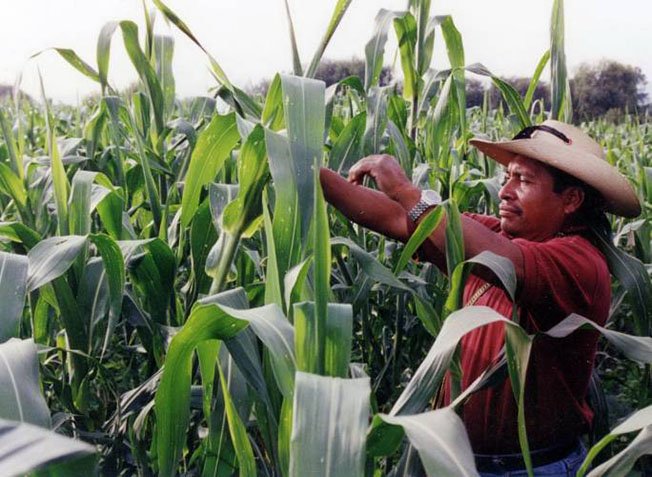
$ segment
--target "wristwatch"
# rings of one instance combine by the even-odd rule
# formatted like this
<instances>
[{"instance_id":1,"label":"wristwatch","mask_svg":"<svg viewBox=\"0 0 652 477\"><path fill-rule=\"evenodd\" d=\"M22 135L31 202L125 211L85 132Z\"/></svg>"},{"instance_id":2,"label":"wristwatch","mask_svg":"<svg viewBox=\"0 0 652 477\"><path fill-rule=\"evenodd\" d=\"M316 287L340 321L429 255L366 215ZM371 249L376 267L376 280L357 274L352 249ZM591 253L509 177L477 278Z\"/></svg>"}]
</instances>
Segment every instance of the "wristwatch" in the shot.
<instances>
[{"instance_id":1,"label":"wristwatch","mask_svg":"<svg viewBox=\"0 0 652 477\"><path fill-rule=\"evenodd\" d=\"M408 213L409 216L412 221L416 222L428 209L441 203L441 197L436 191L432 190L423 190L419 200L412 208Z\"/></svg>"}]
</instances>

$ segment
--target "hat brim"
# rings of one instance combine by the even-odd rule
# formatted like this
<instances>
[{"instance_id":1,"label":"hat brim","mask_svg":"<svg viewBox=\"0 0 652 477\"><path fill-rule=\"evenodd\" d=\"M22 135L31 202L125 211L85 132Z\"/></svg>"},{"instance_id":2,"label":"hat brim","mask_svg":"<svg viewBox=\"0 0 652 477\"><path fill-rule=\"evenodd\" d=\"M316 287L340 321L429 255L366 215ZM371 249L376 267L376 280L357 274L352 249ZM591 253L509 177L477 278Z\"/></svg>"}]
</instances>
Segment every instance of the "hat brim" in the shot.
<instances>
[{"instance_id":1,"label":"hat brim","mask_svg":"<svg viewBox=\"0 0 652 477\"><path fill-rule=\"evenodd\" d=\"M625 217L632 218L638 216L641 212L640 203L628 180L606 161L590 153L570 148L563 142L551 135L537 135L536 138L521 139L495 142L476 138L470 139L470 144L491 158L506 166L517 155L528 157L539 161L563 171L581 180L601 193L605 201L605 207L608 212Z\"/></svg>"}]
</instances>

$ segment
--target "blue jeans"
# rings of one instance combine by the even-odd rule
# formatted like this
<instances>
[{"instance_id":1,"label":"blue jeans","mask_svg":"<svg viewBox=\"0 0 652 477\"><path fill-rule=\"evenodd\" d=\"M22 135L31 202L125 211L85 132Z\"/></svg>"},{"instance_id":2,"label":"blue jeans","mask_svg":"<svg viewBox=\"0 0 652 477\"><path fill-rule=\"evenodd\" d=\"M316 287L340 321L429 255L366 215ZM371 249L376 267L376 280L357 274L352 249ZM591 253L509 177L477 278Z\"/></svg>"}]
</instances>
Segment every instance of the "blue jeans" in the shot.
<instances>
[{"instance_id":1,"label":"blue jeans","mask_svg":"<svg viewBox=\"0 0 652 477\"><path fill-rule=\"evenodd\" d=\"M533 468L534 477L553 477L574 477L579 469L586 456L587 452L581 441L576 448L563 459L544 465ZM480 472L480 477L527 477L527 471L523 470L507 471L501 472L499 468L491 472Z\"/></svg>"}]
</instances>

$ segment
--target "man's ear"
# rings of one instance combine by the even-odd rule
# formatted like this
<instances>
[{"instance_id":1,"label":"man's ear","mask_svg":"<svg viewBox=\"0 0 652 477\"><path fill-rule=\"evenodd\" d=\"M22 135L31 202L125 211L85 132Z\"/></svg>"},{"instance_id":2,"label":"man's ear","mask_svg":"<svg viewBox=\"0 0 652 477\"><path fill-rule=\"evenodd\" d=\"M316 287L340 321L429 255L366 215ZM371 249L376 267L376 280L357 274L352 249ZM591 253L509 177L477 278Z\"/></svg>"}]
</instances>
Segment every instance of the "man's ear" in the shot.
<instances>
[{"instance_id":1,"label":"man's ear","mask_svg":"<svg viewBox=\"0 0 652 477\"><path fill-rule=\"evenodd\" d=\"M584 189L576 186L572 186L567 188L562 192L563 196L564 212L568 215L575 213L581 206L584 201L585 197Z\"/></svg>"}]
</instances>

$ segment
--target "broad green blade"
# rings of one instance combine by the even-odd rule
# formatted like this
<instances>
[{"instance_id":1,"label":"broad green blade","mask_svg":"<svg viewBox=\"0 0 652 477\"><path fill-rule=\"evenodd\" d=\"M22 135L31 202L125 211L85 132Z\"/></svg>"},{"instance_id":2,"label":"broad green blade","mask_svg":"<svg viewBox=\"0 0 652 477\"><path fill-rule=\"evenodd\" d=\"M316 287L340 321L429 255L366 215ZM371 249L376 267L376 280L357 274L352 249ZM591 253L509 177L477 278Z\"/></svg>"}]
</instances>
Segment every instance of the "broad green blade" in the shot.
<instances>
[{"instance_id":1,"label":"broad green blade","mask_svg":"<svg viewBox=\"0 0 652 477\"><path fill-rule=\"evenodd\" d=\"M492 73L483 65L479 63L475 63L466 67L467 70L479 75L490 77L493 83L500 91L512 114L516 115L519 122L519 127L522 128L531 125L531 121L527 112L528 107L526 104L521 98L518 92L510 85Z\"/></svg>"},{"instance_id":2,"label":"broad green blade","mask_svg":"<svg viewBox=\"0 0 652 477\"><path fill-rule=\"evenodd\" d=\"M396 278L392 272L380 263L377 259L367 252L362 249L350 239L339 237L331 239L331 245L342 245L348 247L351 254L358 262L365 273L372 279L384 284L404 291L408 291L412 292L412 289Z\"/></svg>"},{"instance_id":3,"label":"broad green blade","mask_svg":"<svg viewBox=\"0 0 652 477\"><path fill-rule=\"evenodd\" d=\"M372 37L365 46L365 56L366 60L364 89L367 90L378 85L383 65L384 52L388 34L388 30L392 20L398 16L402 16L404 12L397 12L381 9L376 16L375 23L374 33Z\"/></svg>"},{"instance_id":4,"label":"broad green blade","mask_svg":"<svg viewBox=\"0 0 652 477\"><path fill-rule=\"evenodd\" d=\"M284 277L284 298L287 309L292 311L292 306L303 296L307 294L306 290L309 286L307 278L313 258L313 256L309 256L305 260L289 270Z\"/></svg>"},{"instance_id":5,"label":"broad green blade","mask_svg":"<svg viewBox=\"0 0 652 477\"><path fill-rule=\"evenodd\" d=\"M99 80L102 86L102 91L105 95L107 88L111 89L108 80L108 74L110 54L110 45L113 34L118 25L118 22L112 21L105 24L101 30L98 39L96 50L96 55L98 67L98 74Z\"/></svg>"},{"instance_id":6,"label":"broad green blade","mask_svg":"<svg viewBox=\"0 0 652 477\"><path fill-rule=\"evenodd\" d=\"M555 119L566 122L571 122L571 99L567 92L569 88L569 80L567 72L565 50L564 4L564 0L555 0L553 4L550 27L551 77L551 112L550 119Z\"/></svg>"},{"instance_id":7,"label":"broad green blade","mask_svg":"<svg viewBox=\"0 0 652 477\"><path fill-rule=\"evenodd\" d=\"M41 51L31 56L30 58L37 56L48 50L54 50L67 62L84 75L93 81L100 82L100 78L98 72L91 66L79 57L74 50L65 48L58 48L50 48Z\"/></svg>"},{"instance_id":8,"label":"broad green blade","mask_svg":"<svg viewBox=\"0 0 652 477\"><path fill-rule=\"evenodd\" d=\"M417 41L417 24L413 15L409 12L404 15L393 20L394 29L395 29L399 46L402 70L404 79L403 88L403 96L406 100L411 101L419 95L419 88L418 84L420 77L416 69Z\"/></svg>"},{"instance_id":9,"label":"broad green blade","mask_svg":"<svg viewBox=\"0 0 652 477\"><path fill-rule=\"evenodd\" d=\"M284 3L290 38L291 49L292 53L293 67L293 74L296 76L303 76L303 71L296 39L296 37L292 17L289 5L288 0L284 0Z\"/></svg>"},{"instance_id":10,"label":"broad green blade","mask_svg":"<svg viewBox=\"0 0 652 477\"><path fill-rule=\"evenodd\" d=\"M239 476L244 477L252 477L256 476L256 465L251 443L247 434L247 430L245 424L242 420L231 396L229 381L230 381L230 372L225 373L218 361L218 368L225 410L231 437L239 465ZM233 366L230 360L229 370Z\"/></svg>"},{"instance_id":11,"label":"broad green blade","mask_svg":"<svg viewBox=\"0 0 652 477\"><path fill-rule=\"evenodd\" d=\"M72 235L61 237L51 237L40 242L33 248L28 253L29 266L27 276L27 291L30 292L37 289L66 272L83 249L87 242L86 236L76 236Z\"/></svg>"},{"instance_id":12,"label":"broad green blade","mask_svg":"<svg viewBox=\"0 0 652 477\"><path fill-rule=\"evenodd\" d=\"M595 458L606 446L621 435L633 432L640 431L634 440L622 451L590 472L588 477L599 477L605 475L624 476L628 475L634 463L643 455L649 454L652 447L652 406L648 406L635 412L616 427L589 450L586 458L577 474L578 477L584 476Z\"/></svg>"},{"instance_id":13,"label":"broad green blade","mask_svg":"<svg viewBox=\"0 0 652 477\"><path fill-rule=\"evenodd\" d=\"M154 121L157 133L162 134L164 127L164 97L161 85L154 69L142 50L138 41L138 27L134 22L128 21L121 21L119 25L122 31L125 48L133 65L147 89L148 96L154 113Z\"/></svg>"},{"instance_id":14,"label":"broad green blade","mask_svg":"<svg viewBox=\"0 0 652 477\"><path fill-rule=\"evenodd\" d=\"M546 52L542 56L538 63L534 73L531 79L523 101L524 107L527 110L529 110L532 104L532 100L541 75L543 70L550 60L550 50L546 50Z\"/></svg>"},{"instance_id":15,"label":"broad green blade","mask_svg":"<svg viewBox=\"0 0 652 477\"><path fill-rule=\"evenodd\" d=\"M387 124L387 88L372 87L368 90L367 105L367 121L364 136L364 148L363 150L365 154L373 154L382 152L383 146L382 141Z\"/></svg>"},{"instance_id":16,"label":"broad green blade","mask_svg":"<svg viewBox=\"0 0 652 477\"><path fill-rule=\"evenodd\" d=\"M91 188L97 174L96 172L78 170L73 178L69 204L69 219L70 223L69 228L70 232L75 235L88 235L91 231Z\"/></svg>"},{"instance_id":17,"label":"broad green blade","mask_svg":"<svg viewBox=\"0 0 652 477\"><path fill-rule=\"evenodd\" d=\"M633 313L637 334L649 334L649 319L652 315L652 284L645 266L639 259L622 251L598 232L594 231L593 235L601 252L605 255L610 271L627 292L635 312Z\"/></svg>"},{"instance_id":18,"label":"broad green blade","mask_svg":"<svg viewBox=\"0 0 652 477\"><path fill-rule=\"evenodd\" d=\"M325 119L325 86L323 82L309 79L287 76L281 76L284 105L285 121L290 149L290 154L296 185L297 196L301 207L299 211L300 218L302 243L306 245L308 237L308 231L313 214L314 200L313 168L315 164L322 165Z\"/></svg>"},{"instance_id":19,"label":"broad green blade","mask_svg":"<svg viewBox=\"0 0 652 477\"><path fill-rule=\"evenodd\" d=\"M269 201L266 190L263 195L263 215L265 235L265 242L267 249L267 265L265 273L265 304L269 304L274 303L284 310L284 305L281 278L280 277L274 237L272 221L269 209Z\"/></svg>"},{"instance_id":20,"label":"broad green blade","mask_svg":"<svg viewBox=\"0 0 652 477\"><path fill-rule=\"evenodd\" d=\"M94 447L75 439L71 439L50 431L29 424L21 423L0 419L0 474L7 476L22 475L37 471L37 475L67 475L65 474L50 474L49 471L54 471L58 467L65 471L62 462L84 459L80 466L73 467L78 475L95 475L94 460L85 460L85 456L92 455L95 451Z\"/></svg>"},{"instance_id":21,"label":"broad green blade","mask_svg":"<svg viewBox=\"0 0 652 477\"><path fill-rule=\"evenodd\" d=\"M165 118L169 117L173 110L175 98L175 81L172 68L174 49L174 41L173 37L154 35L154 55L156 71L156 75L160 79L160 83L163 95L163 103Z\"/></svg>"},{"instance_id":22,"label":"broad green blade","mask_svg":"<svg viewBox=\"0 0 652 477\"><path fill-rule=\"evenodd\" d=\"M12 337L16 337L18 333L20 320L22 316L27 291L26 286L28 271L28 260L25 256L3 252L0 252L0 303L2 303L2 308L0 312L0 344Z\"/></svg>"},{"instance_id":23,"label":"broad green blade","mask_svg":"<svg viewBox=\"0 0 652 477\"><path fill-rule=\"evenodd\" d=\"M394 274L398 276L405 268L410 260L424 241L428 238L439 225L444 215L444 207L436 207L428 213L426 217L421 221L412 235L406 244L400 257L393 270Z\"/></svg>"},{"instance_id":24,"label":"broad green blade","mask_svg":"<svg viewBox=\"0 0 652 477\"><path fill-rule=\"evenodd\" d=\"M192 267L192 271L195 290L195 294L207 294L210 286L210 279L205 272L205 266L208 254L218 237L216 230L213 224L209 200L205 200L199 207L194 215L191 226L190 233L190 256Z\"/></svg>"},{"instance_id":25,"label":"broad green blade","mask_svg":"<svg viewBox=\"0 0 652 477\"><path fill-rule=\"evenodd\" d=\"M24 178L23 161L22 157L18 153L18 145L11 126L8 121L3 111L0 107L0 127L6 146L13 172L22 180Z\"/></svg>"},{"instance_id":26,"label":"broad green blade","mask_svg":"<svg viewBox=\"0 0 652 477\"><path fill-rule=\"evenodd\" d=\"M312 475L359 477L364 476L365 450L365 440L370 407L370 382L368 378L350 379L333 378L298 372L296 379L290 462L290 477L302 477Z\"/></svg>"},{"instance_id":27,"label":"broad green blade","mask_svg":"<svg viewBox=\"0 0 652 477\"><path fill-rule=\"evenodd\" d=\"M123 297L125 285L125 266L123 257L119 246L116 241L104 234L90 234L89 239L97 249L104 265L104 272L106 273L109 290L109 320L107 324L101 352L100 359L104 356L113 335L114 330L121 313Z\"/></svg>"},{"instance_id":28,"label":"broad green blade","mask_svg":"<svg viewBox=\"0 0 652 477\"><path fill-rule=\"evenodd\" d=\"M219 299L219 295L201 299L193 309L198 313L206 313L209 317L212 309L215 314L219 312L227 313L229 317L248 323L257 336L270 351L274 375L279 388L285 397L291 398L293 390L294 376L296 368L294 340L294 330L283 314L280 308L274 304L266 305L262 307L245 310L240 310L221 305L217 305L215 300ZM220 309L215 311L216 307Z\"/></svg>"},{"instance_id":29,"label":"broad green blade","mask_svg":"<svg viewBox=\"0 0 652 477\"><path fill-rule=\"evenodd\" d=\"M381 414L378 416L390 425L402 426L412 446L417 449L427 475L431 477L437 477L446 475L455 476L478 476L475 466L473 452L463 422L451 408L445 408L420 414L403 416L393 416Z\"/></svg>"},{"instance_id":30,"label":"broad green blade","mask_svg":"<svg viewBox=\"0 0 652 477\"><path fill-rule=\"evenodd\" d=\"M297 187L298 178L295 171L295 167L291 159L290 146L288 138L281 134L266 130L265 135L271 176L273 181L275 196L274 212L272 224L272 231L274 243L277 269L278 278L284 277L289 268L293 267L300 260L302 251L301 242L301 222L299 197Z\"/></svg>"},{"instance_id":31,"label":"broad green blade","mask_svg":"<svg viewBox=\"0 0 652 477\"><path fill-rule=\"evenodd\" d=\"M0 344L0 419L7 419L35 425L47 428L51 427L50 413L40 388L39 365L36 346L32 340L21 340L13 338Z\"/></svg>"},{"instance_id":32,"label":"broad green blade","mask_svg":"<svg viewBox=\"0 0 652 477\"><path fill-rule=\"evenodd\" d=\"M57 142L57 138L54 124L52 123L51 114L43 83L42 77L39 71L39 76L42 98L45 105L45 116L47 135L47 148L50 158L50 165L54 190L54 195L57 212L58 227L59 235L68 235L68 197L70 187L59 151Z\"/></svg>"},{"instance_id":33,"label":"broad green blade","mask_svg":"<svg viewBox=\"0 0 652 477\"><path fill-rule=\"evenodd\" d=\"M281 81L280 75L276 74L269 87L265 101L264 107L261 116L261 121L264 126L269 129L276 132L284 128L284 114L282 94Z\"/></svg>"},{"instance_id":34,"label":"broad green blade","mask_svg":"<svg viewBox=\"0 0 652 477\"><path fill-rule=\"evenodd\" d=\"M571 314L561 322L550 329L545 334L552 337L561 338L567 336L577 329L583 327L591 327L599 332L614 346L630 359L640 363L652 364L652 337L646 336L636 336L612 330L598 325L586 318L576 314Z\"/></svg>"},{"instance_id":35,"label":"broad green blade","mask_svg":"<svg viewBox=\"0 0 652 477\"><path fill-rule=\"evenodd\" d=\"M347 377L349 368L351 353L353 313L351 305L328 303L325 336L325 348L322 354L324 362L323 371L325 375L337 377ZM302 302L294 305L294 321L297 370L312 373L318 368L317 364L320 357L317 351L317 329L314 302Z\"/></svg>"},{"instance_id":36,"label":"broad green blade","mask_svg":"<svg viewBox=\"0 0 652 477\"><path fill-rule=\"evenodd\" d=\"M208 56L212 71L213 74L218 81L230 89L234 89L225 73L217 61L208 52L195 36L184 22L168 7L161 0L153 0L153 2L158 9L163 13L165 17L187 36Z\"/></svg>"},{"instance_id":37,"label":"broad green blade","mask_svg":"<svg viewBox=\"0 0 652 477\"><path fill-rule=\"evenodd\" d=\"M208 126L200 134L192 154L185 180L182 202L181 225L186 228L192 219L198 206L201 188L214 180L229 154L239 141L240 137L236 127L235 114L231 113L225 116L215 115Z\"/></svg>"},{"instance_id":38,"label":"broad green blade","mask_svg":"<svg viewBox=\"0 0 652 477\"><path fill-rule=\"evenodd\" d=\"M329 317L328 308L331 292L330 282L331 268L331 247L329 241L330 237L328 215L319 179L321 162L316 159L314 165L313 173L314 179L314 215L311 229L314 237L313 246L314 263L313 270L313 276L315 296L315 334L318 358L317 374L340 375L337 369L328 370L326 364L327 329ZM348 365L348 359L344 367L344 373ZM345 343L350 349L350 341Z\"/></svg>"},{"instance_id":39,"label":"broad green blade","mask_svg":"<svg viewBox=\"0 0 652 477\"><path fill-rule=\"evenodd\" d=\"M390 412L391 415L402 415L419 413L424 409L430 399L434 394L446 372L456 347L463 336L477 328L495 322L504 322L512 326L518 326L493 310L487 307L472 306L463 308L450 314L445 321L440 332L430 350Z\"/></svg>"},{"instance_id":40,"label":"broad green blade","mask_svg":"<svg viewBox=\"0 0 652 477\"><path fill-rule=\"evenodd\" d=\"M238 165L239 188L237 197L225 207L222 219L223 230L238 238L254 225L262 214L262 192L269 178L269 171L264 138L264 131L261 125L257 125L249 135L240 150Z\"/></svg>"},{"instance_id":41,"label":"broad green blade","mask_svg":"<svg viewBox=\"0 0 652 477\"><path fill-rule=\"evenodd\" d=\"M311 79L315 75L324 52L350 4L352 0L338 0L336 4L327 28L306 72L305 76Z\"/></svg>"},{"instance_id":42,"label":"broad green blade","mask_svg":"<svg viewBox=\"0 0 652 477\"><path fill-rule=\"evenodd\" d=\"M20 178L10 167L5 164L0 162L0 191L15 201L19 209L25 207L27 199L27 192Z\"/></svg>"},{"instance_id":43,"label":"broad green blade","mask_svg":"<svg viewBox=\"0 0 652 477\"><path fill-rule=\"evenodd\" d=\"M346 174L351 166L361 157L362 147L362 141L364 133L366 121L366 112L361 112L350 120L335 140L329 155L329 167L341 174Z\"/></svg>"}]
</instances>

